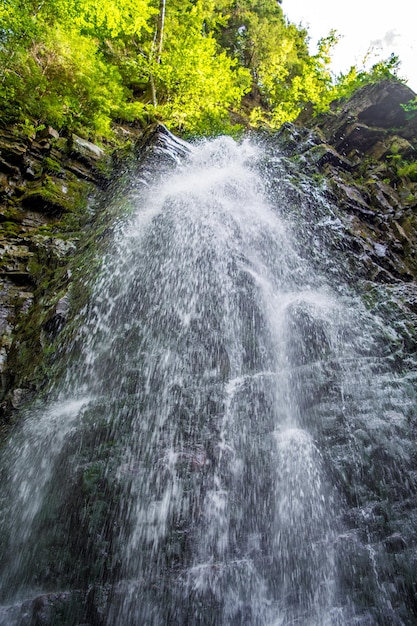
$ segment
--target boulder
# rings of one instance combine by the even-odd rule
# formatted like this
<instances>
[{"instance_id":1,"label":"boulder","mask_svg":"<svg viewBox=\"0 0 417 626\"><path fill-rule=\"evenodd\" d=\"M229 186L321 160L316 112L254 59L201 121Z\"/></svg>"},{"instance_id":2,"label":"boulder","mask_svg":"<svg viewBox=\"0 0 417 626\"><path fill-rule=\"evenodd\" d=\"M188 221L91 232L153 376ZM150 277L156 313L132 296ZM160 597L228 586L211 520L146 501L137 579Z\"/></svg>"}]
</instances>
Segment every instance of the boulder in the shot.
<instances>
[{"instance_id":1,"label":"boulder","mask_svg":"<svg viewBox=\"0 0 417 626\"><path fill-rule=\"evenodd\" d=\"M407 120L405 111L402 105L409 103L415 96L414 92L406 85L399 81L387 80L382 82L371 84L360 90L349 100L349 109L351 113L357 116L360 121L369 126L379 127L389 129L400 127L407 125Z\"/></svg>"},{"instance_id":2,"label":"boulder","mask_svg":"<svg viewBox=\"0 0 417 626\"><path fill-rule=\"evenodd\" d=\"M353 147L358 147L365 153L377 143L387 136L397 135L410 141L417 138L417 116L407 116L403 106L415 99L415 93L407 86L397 80L388 79L380 82L366 85L360 89L347 100L334 102L329 113L321 115L316 118L310 117L306 119L305 115L301 114L296 123L318 128L324 135L329 143L338 149Z\"/></svg>"}]
</instances>

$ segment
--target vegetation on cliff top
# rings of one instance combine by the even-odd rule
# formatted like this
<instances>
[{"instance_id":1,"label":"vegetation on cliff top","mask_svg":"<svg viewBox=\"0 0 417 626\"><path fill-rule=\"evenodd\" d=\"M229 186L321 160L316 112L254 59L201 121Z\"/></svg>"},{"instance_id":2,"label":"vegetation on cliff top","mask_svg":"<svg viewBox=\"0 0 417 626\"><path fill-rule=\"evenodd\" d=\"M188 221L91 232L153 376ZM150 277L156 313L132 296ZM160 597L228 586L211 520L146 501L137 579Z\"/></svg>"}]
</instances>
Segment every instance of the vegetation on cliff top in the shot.
<instances>
[{"instance_id":1,"label":"vegetation on cliff top","mask_svg":"<svg viewBox=\"0 0 417 626\"><path fill-rule=\"evenodd\" d=\"M52 125L61 132L74 131L94 139L111 138L113 122L145 122L158 119L178 133L206 135L236 130L238 124L278 127L285 121L293 120L307 103L311 103L313 111L322 111L336 98L350 93L361 84L395 73L396 57L377 65L368 73L353 68L349 73L334 80L329 70L330 56L338 37L333 32L321 41L316 54L309 54L307 31L287 21L277 0L121 0L117 3L109 0L0 0L0 123L18 123L29 132L44 124Z\"/></svg>"}]
</instances>

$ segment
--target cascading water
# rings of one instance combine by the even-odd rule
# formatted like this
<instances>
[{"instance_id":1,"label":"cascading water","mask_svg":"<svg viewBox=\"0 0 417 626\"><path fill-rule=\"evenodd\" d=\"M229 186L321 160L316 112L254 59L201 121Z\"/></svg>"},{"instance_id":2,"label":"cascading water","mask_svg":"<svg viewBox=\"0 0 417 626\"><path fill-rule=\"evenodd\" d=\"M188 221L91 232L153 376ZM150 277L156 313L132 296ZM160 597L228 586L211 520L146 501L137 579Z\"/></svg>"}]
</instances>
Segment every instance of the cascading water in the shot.
<instances>
[{"instance_id":1,"label":"cascading water","mask_svg":"<svg viewBox=\"0 0 417 626\"><path fill-rule=\"evenodd\" d=\"M1 575L0 625L46 624L89 625L335 626L387 623L369 608L390 603L374 565L371 541L360 540L344 527L342 517L346 505L332 461L339 471L344 462L324 450L325 434L341 421L342 434L331 443L352 452L348 467L360 473L360 458L352 432L357 404L371 402L370 375L380 393L385 375L377 369L382 359L372 353L374 340L351 331L365 315L356 299L340 293L302 257L277 203L267 199L268 175L262 151L247 142L237 145L232 139L223 138L191 147L174 168L149 185L139 179L131 192L135 213L120 223L85 314L78 344L80 354L61 385L55 402L30 410L4 450L3 473L7 482L3 492L4 565ZM362 557L360 566L348 550L353 540ZM167 136L164 150L175 154L175 146ZM364 601L355 587L365 584ZM367 569L366 581L358 569Z\"/></svg>"}]
</instances>

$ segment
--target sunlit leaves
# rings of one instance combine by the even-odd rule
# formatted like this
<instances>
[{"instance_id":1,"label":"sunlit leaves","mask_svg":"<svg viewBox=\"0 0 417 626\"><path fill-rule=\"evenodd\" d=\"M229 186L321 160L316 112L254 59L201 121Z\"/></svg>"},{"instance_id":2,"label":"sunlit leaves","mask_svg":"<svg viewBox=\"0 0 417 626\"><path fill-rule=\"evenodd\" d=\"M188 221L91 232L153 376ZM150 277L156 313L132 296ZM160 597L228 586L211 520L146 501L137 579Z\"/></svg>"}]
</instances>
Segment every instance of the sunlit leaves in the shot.
<instances>
[{"instance_id":1,"label":"sunlit leaves","mask_svg":"<svg viewBox=\"0 0 417 626\"><path fill-rule=\"evenodd\" d=\"M83 0L80 4L80 10L75 19L75 24L82 30L103 39L107 37L116 38L120 36L127 37L134 35L141 36L143 32L150 31L149 19L158 11L146 0L125 0L116 3L112 0ZM72 0L76 3L78 0Z\"/></svg>"},{"instance_id":2,"label":"sunlit leaves","mask_svg":"<svg viewBox=\"0 0 417 626\"><path fill-rule=\"evenodd\" d=\"M161 64L157 77L163 93L161 103L158 108L158 112L169 126L183 131L192 132L197 130L203 134L205 130L210 134L211 126L204 130L204 121L212 120L217 127L221 119L226 119L228 108L239 105L243 93L249 89L250 81L248 73L242 68L235 68L235 63L225 53L213 54L216 44L212 38L201 38L197 45L192 40L187 42L188 47L182 46L176 46L170 49L166 56L170 62Z\"/></svg>"},{"instance_id":3,"label":"sunlit leaves","mask_svg":"<svg viewBox=\"0 0 417 626\"><path fill-rule=\"evenodd\" d=\"M145 120L154 115L173 129L188 134L209 134L232 131L230 121L232 112L254 126L265 125L276 127L295 118L308 103L317 112L325 110L331 100L348 94L365 82L393 75L396 58L377 64L368 73L355 68L335 81L329 70L330 55L337 40L334 32L320 42L317 54L311 55L307 48L307 31L287 22L277 0L164 0L165 20L161 29L161 0L8 0L0 0L0 121L37 124L52 124L62 132L76 130L86 136L109 137L114 120Z\"/></svg>"},{"instance_id":4,"label":"sunlit leaves","mask_svg":"<svg viewBox=\"0 0 417 626\"><path fill-rule=\"evenodd\" d=\"M105 52L111 49L111 40L119 38L117 45L123 46L123 38L150 36L152 18L156 11L147 0L124 0L117 4L104 0L51 0L20 3L16 0L10 0L5 27L4 47L0 49L0 103L4 121L19 121L23 118L29 117L40 122L54 125L60 130L70 129L97 136L109 136L112 120L117 117L122 118L126 108L126 116L131 119L134 112L139 113L144 105L136 106L129 102L130 91L123 83L123 78L118 66L118 51L110 61ZM1 8L4 15L4 3Z\"/></svg>"},{"instance_id":5,"label":"sunlit leaves","mask_svg":"<svg viewBox=\"0 0 417 626\"><path fill-rule=\"evenodd\" d=\"M214 128L218 128L227 117L228 108L239 105L243 94L250 88L249 73L243 68L237 66L237 62L220 49L212 33L207 33L204 27L207 13L207 1L199 1L194 5L179 5L176 10L167 11L167 34L163 49L162 61L154 70L159 105L157 111L169 126L187 132L212 133Z\"/></svg>"}]
</instances>

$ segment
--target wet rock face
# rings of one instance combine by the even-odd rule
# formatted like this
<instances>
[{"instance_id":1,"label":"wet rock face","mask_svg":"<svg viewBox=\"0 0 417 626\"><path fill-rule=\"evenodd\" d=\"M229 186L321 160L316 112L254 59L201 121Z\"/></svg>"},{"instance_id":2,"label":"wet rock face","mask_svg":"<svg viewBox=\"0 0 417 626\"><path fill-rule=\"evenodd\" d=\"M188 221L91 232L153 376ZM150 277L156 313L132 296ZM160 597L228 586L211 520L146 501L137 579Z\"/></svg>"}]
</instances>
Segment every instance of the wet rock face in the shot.
<instances>
[{"instance_id":1,"label":"wet rock face","mask_svg":"<svg viewBox=\"0 0 417 626\"><path fill-rule=\"evenodd\" d=\"M303 173L316 179L331 204L336 207L339 232L337 237L321 222L322 218L312 204L304 235L306 248L323 237L338 255L343 250L349 259L340 265L353 283L363 279L388 284L394 281L414 283L417 273L417 179L401 166L415 162L417 155L417 117L407 115L403 106L415 96L408 87L396 81L384 81L362 88L346 103L335 103L330 113L317 118L301 115L296 125L286 124L270 141L271 150L285 154L292 166L295 180ZM42 297L43 315L34 322L48 340L57 336L70 315L59 310L64 297L69 298L70 278L64 274L79 245L80 229L87 218L88 198L107 185L110 177L111 161L101 148L75 135L63 139L53 128L47 127L30 139L12 129L0 129L0 364L1 396L7 394L15 384L7 362L17 325ZM166 131L162 128L149 127L138 150L139 163L145 159L148 165L141 175L152 178L155 167L161 167L161 152L153 161L150 152ZM51 271L60 274L60 283L51 288ZM176 149L180 153L186 149L179 139ZM15 345L11 353L27 350ZM299 194L296 183L292 193ZM166 153L169 161L174 155Z\"/></svg>"},{"instance_id":2,"label":"wet rock face","mask_svg":"<svg viewBox=\"0 0 417 626\"><path fill-rule=\"evenodd\" d=\"M69 290L70 279L65 274L65 268L77 249L81 229L88 217L87 206L91 197L108 184L112 164L111 159L101 148L74 135L68 139L62 137L50 126L29 139L13 128L0 129L0 381L0 402L3 397L2 414L7 419L20 402L16 398L25 398L27 394L15 387L18 375L9 366L8 359L19 322L23 327L28 312L43 298L38 334L45 325L47 336L55 336L64 325L68 314L68 302L64 299ZM25 346L28 361L38 359L35 353L41 350L40 343ZM15 345L11 353L16 353L20 348ZM20 381L30 387L30 381Z\"/></svg>"},{"instance_id":3,"label":"wet rock face","mask_svg":"<svg viewBox=\"0 0 417 626\"><path fill-rule=\"evenodd\" d=\"M60 350L60 334L86 300L88 291L82 274L93 274L98 262L96 256L99 245L115 217L109 207L112 197L118 193L118 178L139 164L142 178L153 178L156 168L162 174L164 166L171 166L186 149L186 143L172 137L172 148L167 148L163 138L168 132L163 126L150 125L144 134L140 128L122 132L132 140L123 151L111 153L79 136L61 137L55 129L48 126L31 138L25 137L14 128L0 129L0 437L15 415L49 379L48 367L55 349ZM49 353L48 366L44 358ZM141 165L145 160L147 167Z\"/></svg>"},{"instance_id":4,"label":"wet rock face","mask_svg":"<svg viewBox=\"0 0 417 626\"><path fill-rule=\"evenodd\" d=\"M417 522L415 451L416 428L412 370L417 360L417 240L415 224L416 197L412 197L412 181L401 177L390 154L399 154L402 160L413 158L416 137L400 106L411 93L390 84L381 86L383 97L374 85L357 97L356 103L315 122L314 129L286 124L267 146L273 156L285 154L285 179L275 176L277 207L288 212L303 253L326 274L336 292L341 282L361 294L371 316L384 321L369 348L367 333L351 367L328 359L334 338L326 334L327 320L313 313L312 306L302 302L288 307L288 332L292 345L290 386L298 396L303 422L323 450L323 460L344 501L343 533L337 536L337 566L346 598L353 594L364 611L350 624L413 624L417 613L415 578L415 529ZM39 266L65 269L78 244L75 236L60 239L58 226L72 210L65 204L43 202L41 192L37 192L38 203L24 207L20 201L33 189L30 184L51 184L42 173L39 178L25 179L21 193L14 191L5 207L15 206L26 222L15 222L20 230L7 240L8 257L4 260L5 293L11 294L0 315L0 328L12 338L17 301L23 314L39 296L40 274L31 269L36 259ZM50 487L52 496L66 484L68 509L73 513L63 520L80 540L70 547L110 578L117 565L106 550L111 541L116 511L105 528L103 521L107 503L101 500L112 472L102 470L108 454L104 429L103 446L97 446L97 429L110 427L99 422L101 406L91 418L92 427L85 430L72 444L80 455L95 446L97 462L83 465L77 484L65 482L67 466L60 464L63 478ZM100 626L105 622L106 587L104 583L83 592L42 595L18 607L9 607L10 615L0 615L0 626L12 616L20 625L65 624ZM59 281L60 291L44 289L45 311L39 322L44 342L58 337L70 314L70 276ZM91 150L91 174L97 166L100 150L72 139L67 154L69 181L78 171L79 179L90 191L103 183L83 178L82 173L89 166L85 150ZM180 460L193 477L206 468L209 457L198 449L184 453ZM21 166L25 144L16 142L2 175L22 179ZM226 378L229 365L220 345L212 345L205 354L220 366L220 376ZM160 136L152 129L142 149L142 155L151 152L149 174L162 163L151 149ZM8 410L20 406L27 390L3 382L8 391ZM188 396L178 388L175 419L189 420ZM340 330L354 342L366 318L366 311ZM375 415L371 390L366 394L368 377L380 384L381 405ZM143 382L134 368L124 390L131 395ZM248 351L247 367L256 369L258 355ZM117 606L125 596L121 586L112 589ZM242 280L242 307L248 303L249 286ZM220 400L212 396L210 413L220 412ZM339 394L344 383L344 406L335 411ZM53 236L46 236L42 226L57 228ZM410 384L410 400L401 395L406 384ZM317 180L317 198L312 193L311 179ZM393 131L388 128L388 118L399 124ZM74 506L81 496L87 507ZM137 469L128 465L122 469L130 474ZM243 612L239 624L251 621ZM362 403L358 402L357 388L362 388ZM90 542L89 533L103 542ZM282 209L282 190L288 201ZM23 344L14 343L15 352ZM35 161L30 170L37 172Z\"/></svg>"},{"instance_id":5,"label":"wet rock face","mask_svg":"<svg viewBox=\"0 0 417 626\"><path fill-rule=\"evenodd\" d=\"M332 478L344 500L343 532L338 538L338 567L342 589L346 588L364 608L363 624L414 624L417 616L415 568L417 560L415 530L417 517L415 461L416 431L415 375L417 359L417 261L416 186L412 172L416 159L417 137L416 118L408 117L401 105L414 98L414 93L399 82L386 82L364 88L347 103L320 118L303 121L303 126L286 125L270 141L271 151L283 153L284 182L273 182L271 187L289 199L286 215L296 231L301 253L316 265L318 273L324 270L333 290L357 294L365 306L361 315L343 331L344 341L355 343L357 337L372 338L372 348L363 345L355 356L354 367L340 370L324 361L331 370L324 390L316 378L310 389L308 376L299 368L300 374L291 381L298 394L305 394L308 423L323 451ZM303 328L325 347L318 328L296 312L297 328ZM331 401L343 387L343 408ZM299 346L314 345L310 336L302 338ZM372 582L372 572L377 572L376 582ZM316 193L310 184L316 180ZM308 359L306 350L299 353Z\"/></svg>"},{"instance_id":6,"label":"wet rock face","mask_svg":"<svg viewBox=\"0 0 417 626\"><path fill-rule=\"evenodd\" d=\"M86 603L86 599L78 592L62 592L60 593L54 593L44 594L20 604L0 608L0 626L8 626L11 624L18 624L18 626L47 626L51 624L55 626L63 626L71 624L79 624L82 617L82 606ZM93 621L83 626L101 626L101 621Z\"/></svg>"},{"instance_id":7,"label":"wet rock face","mask_svg":"<svg viewBox=\"0 0 417 626\"><path fill-rule=\"evenodd\" d=\"M335 103L331 112L317 118L304 118L302 114L297 122L305 127L284 126L275 140L282 143L285 154L293 160L301 160L304 170L321 182L330 203L337 207L336 211L344 226L343 239L339 246L351 251L349 266L345 269L350 272L352 281L362 278L388 283L396 280L411 282L417 278L417 186L413 169L417 159L417 116L406 113L403 106L415 98L414 92L400 82L389 80L363 87L346 103Z\"/></svg>"}]
</instances>

